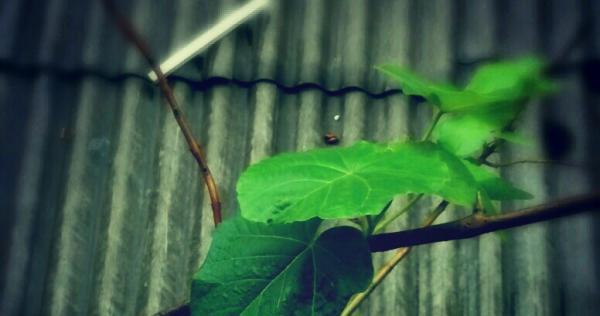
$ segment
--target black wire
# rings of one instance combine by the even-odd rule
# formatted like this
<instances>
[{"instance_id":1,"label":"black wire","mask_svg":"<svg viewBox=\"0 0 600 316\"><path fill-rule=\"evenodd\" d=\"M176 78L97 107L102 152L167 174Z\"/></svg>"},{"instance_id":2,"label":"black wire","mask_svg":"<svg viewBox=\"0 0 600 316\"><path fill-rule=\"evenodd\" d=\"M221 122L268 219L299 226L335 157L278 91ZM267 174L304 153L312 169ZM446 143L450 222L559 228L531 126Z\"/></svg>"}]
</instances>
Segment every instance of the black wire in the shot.
<instances>
[{"instance_id":1,"label":"black wire","mask_svg":"<svg viewBox=\"0 0 600 316\"><path fill-rule=\"evenodd\" d=\"M311 82L305 82L292 85L286 85L273 79L267 78L260 78L246 81L240 79L215 76L200 80L196 80L176 75L171 75L168 79L172 82L182 82L187 84L197 91L206 91L214 87L221 86L235 85L244 88L252 88L259 84L264 83L271 84L277 87L281 91L287 94L296 94L311 90L315 90L320 91L329 96L342 96L349 93L356 92L362 93L373 99L379 99L398 94L402 94L402 89L390 89L377 92L370 91L362 87L356 86L347 86L337 89L330 89L317 83ZM28 76L32 77L44 74L51 75L57 78L67 80L78 80L88 77L98 78L104 80L117 83L132 79L141 81L154 87L154 83L146 76L130 72L111 74L105 71L93 68L76 68L68 69L52 65L42 64L18 64L4 60L0 60L0 73L7 73L20 76Z\"/></svg>"},{"instance_id":2,"label":"black wire","mask_svg":"<svg viewBox=\"0 0 600 316\"><path fill-rule=\"evenodd\" d=\"M214 87L234 85L245 88L252 88L261 83L273 84L281 91L287 94L297 94L311 90L317 90L329 96L343 96L349 93L357 92L362 93L373 99L380 99L395 95L402 94L402 89L389 89L376 92L357 86L347 86L336 89L330 89L318 83L312 82L304 82L293 85L287 85L270 78L261 78L250 80L244 80L219 76L214 76L199 80L171 74L167 79L172 82L182 82L187 84L197 91L206 91ZM28 76L33 77L43 74L51 75L60 79L71 80L80 80L88 77L99 78L111 82L119 83L131 79L139 80L150 86L156 85L147 76L131 72L127 72L114 74L98 69L86 67L70 69L48 64L19 64L0 58L0 73L6 73L19 76ZM567 61L568 56L589 36L591 22L586 20L577 29L565 46L550 62L547 69L547 73L552 76L560 76L575 70L585 72L589 69L597 69L600 61L595 59L572 62ZM457 66L471 66L500 59L497 55L467 61L463 60L456 60Z\"/></svg>"}]
</instances>

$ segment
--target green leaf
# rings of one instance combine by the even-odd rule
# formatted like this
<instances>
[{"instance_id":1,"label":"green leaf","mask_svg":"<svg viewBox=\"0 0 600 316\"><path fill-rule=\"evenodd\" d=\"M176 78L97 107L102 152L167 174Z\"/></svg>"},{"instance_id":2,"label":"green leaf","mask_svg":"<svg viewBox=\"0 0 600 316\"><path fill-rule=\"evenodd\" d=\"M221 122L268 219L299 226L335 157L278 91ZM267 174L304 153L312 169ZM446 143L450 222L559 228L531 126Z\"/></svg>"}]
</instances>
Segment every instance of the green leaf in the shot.
<instances>
[{"instance_id":1,"label":"green leaf","mask_svg":"<svg viewBox=\"0 0 600 316\"><path fill-rule=\"evenodd\" d=\"M360 142L350 147L319 149L306 152L282 154L262 161L248 168L239 179L237 189L242 216L250 220L262 222L287 223L318 217L325 219L346 218L378 214L394 196L405 193L421 193L438 195L458 205L473 205L477 191L477 184L460 160L455 156L431 143L401 143L389 145Z\"/></svg>"},{"instance_id":2,"label":"green leaf","mask_svg":"<svg viewBox=\"0 0 600 316\"><path fill-rule=\"evenodd\" d=\"M440 121L433 132L433 138L446 149L462 157L470 156L482 148L484 144L495 138L507 138L513 140L517 139L512 135L503 131L505 127L517 117L528 98L552 91L551 84L544 76L543 72L545 65L542 60L531 57L530 57L484 65L477 70L465 90L486 97L490 102L480 104L476 107L462 107L462 112L452 113L444 116Z\"/></svg>"},{"instance_id":3,"label":"green leaf","mask_svg":"<svg viewBox=\"0 0 600 316\"><path fill-rule=\"evenodd\" d=\"M362 291L368 286L373 274L370 251L366 240L358 229L347 227L335 227L317 235L320 220L281 225L269 225L247 221L240 217L236 217L221 224L216 230L212 244L206 259L200 270L195 274L192 282L191 305L193 315L214 315L218 316L233 315L338 315L352 295Z\"/></svg>"},{"instance_id":4,"label":"green leaf","mask_svg":"<svg viewBox=\"0 0 600 316\"><path fill-rule=\"evenodd\" d=\"M382 72L399 82L405 94L421 96L431 103L439 107L441 111L446 113L434 129L433 138L446 149L462 157L469 156L480 150L483 145L494 138L511 135L502 134L504 128L519 114L528 98L553 91L553 85L543 74L545 64L543 60L533 57L526 57L507 61L487 64L479 68L474 74L468 85L462 90L452 86L437 84L431 82L402 67L394 65L384 65L376 67Z\"/></svg>"},{"instance_id":5,"label":"green leaf","mask_svg":"<svg viewBox=\"0 0 600 316\"><path fill-rule=\"evenodd\" d=\"M535 57L526 57L517 59L487 64L477 69L465 90L474 92L480 94L494 95L500 102L513 102L517 100L549 92L553 90L552 84L543 75L543 71L546 64L543 60Z\"/></svg>"},{"instance_id":6,"label":"green leaf","mask_svg":"<svg viewBox=\"0 0 600 316\"><path fill-rule=\"evenodd\" d=\"M531 194L515 187L509 182L504 180L494 173L482 166L479 166L469 161L464 160L465 165L490 200L521 200L534 198Z\"/></svg>"},{"instance_id":7,"label":"green leaf","mask_svg":"<svg viewBox=\"0 0 600 316\"><path fill-rule=\"evenodd\" d=\"M436 84L418 75L407 69L397 65L386 64L375 67L380 71L399 83L402 89L403 94L422 97L432 104L438 107L444 112L451 112L480 105L481 104L486 104L493 101L484 96L468 91L463 91L453 86L445 84Z\"/></svg>"},{"instance_id":8,"label":"green leaf","mask_svg":"<svg viewBox=\"0 0 600 316\"><path fill-rule=\"evenodd\" d=\"M514 103L501 106L494 106L468 112L447 114L442 117L436 126L432 134L432 138L443 147L447 150L461 157L471 156L482 148L484 144L494 139L503 135L503 129L511 122L512 122L521 110L523 105Z\"/></svg>"}]
</instances>

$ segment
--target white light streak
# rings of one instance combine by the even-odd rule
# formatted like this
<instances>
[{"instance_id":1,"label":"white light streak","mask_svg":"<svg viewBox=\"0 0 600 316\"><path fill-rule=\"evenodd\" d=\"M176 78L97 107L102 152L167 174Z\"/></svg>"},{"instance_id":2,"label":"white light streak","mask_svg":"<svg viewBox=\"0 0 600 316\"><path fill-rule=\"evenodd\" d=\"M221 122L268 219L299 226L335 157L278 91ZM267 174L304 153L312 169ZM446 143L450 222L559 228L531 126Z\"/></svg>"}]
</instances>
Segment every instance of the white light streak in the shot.
<instances>
[{"instance_id":1,"label":"white light streak","mask_svg":"<svg viewBox=\"0 0 600 316\"><path fill-rule=\"evenodd\" d=\"M208 30L202 33L190 42L174 53L161 63L160 67L165 76L177 69L180 66L205 50L211 45L223 37L239 25L247 20L255 14L266 8L271 0L252 0L221 20L215 25ZM151 80L156 81L157 78L153 71L147 73Z\"/></svg>"}]
</instances>

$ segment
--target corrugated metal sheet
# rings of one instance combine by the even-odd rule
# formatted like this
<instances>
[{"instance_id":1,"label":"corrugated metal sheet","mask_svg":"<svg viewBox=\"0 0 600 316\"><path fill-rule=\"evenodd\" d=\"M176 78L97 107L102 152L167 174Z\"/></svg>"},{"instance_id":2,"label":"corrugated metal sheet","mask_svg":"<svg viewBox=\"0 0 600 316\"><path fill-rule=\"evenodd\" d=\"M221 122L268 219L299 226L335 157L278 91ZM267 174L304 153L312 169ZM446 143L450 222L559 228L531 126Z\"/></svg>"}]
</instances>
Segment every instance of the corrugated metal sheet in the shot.
<instances>
[{"instance_id":1,"label":"corrugated metal sheet","mask_svg":"<svg viewBox=\"0 0 600 316\"><path fill-rule=\"evenodd\" d=\"M209 246L212 227L211 213L195 163L157 89L141 79L120 74L145 74L148 68L109 22L97 1L5 0L0 3L0 157L1 263L0 315L150 315L184 301L189 292L189 279ZM473 67L468 61L495 56L512 56L530 52L557 53L585 17L600 17L600 5L594 1L529 0L331 1L279 1L272 15L263 15L242 26L177 73L191 81L177 83L175 89L199 139L208 152L208 160L223 196L226 217L236 212L234 183L247 164L281 151L301 150L322 146L321 135L330 130L341 136L343 146L362 138L383 141L418 133L431 112L396 93L378 99L356 90L332 95L316 89L284 90L266 81L249 87L230 83L199 90L197 82L215 75L247 81L266 77L288 87L308 81L333 90L353 85L376 93L393 87L370 67L383 61L409 64L434 78L462 80ZM493 234L477 239L419 247L401 264L361 310L363 315L563 315L595 315L599 309L600 286L598 217L584 215L509 232L503 242ZM525 128L539 143L533 148L520 147L505 154L503 159L541 157L544 123L563 125L574 143L565 159L584 163L587 170L534 165L512 167L506 175L536 194L536 202L587 191L599 184L598 95L585 89L576 73L563 79L563 92L527 113ZM243 1L188 0L150 1L119 1L161 58ZM585 46L577 51L578 58L600 56L600 22ZM424 212L415 212L394 228L415 226ZM446 221L464 211L455 208L444 215ZM375 257L378 266L388 254Z\"/></svg>"}]
</instances>

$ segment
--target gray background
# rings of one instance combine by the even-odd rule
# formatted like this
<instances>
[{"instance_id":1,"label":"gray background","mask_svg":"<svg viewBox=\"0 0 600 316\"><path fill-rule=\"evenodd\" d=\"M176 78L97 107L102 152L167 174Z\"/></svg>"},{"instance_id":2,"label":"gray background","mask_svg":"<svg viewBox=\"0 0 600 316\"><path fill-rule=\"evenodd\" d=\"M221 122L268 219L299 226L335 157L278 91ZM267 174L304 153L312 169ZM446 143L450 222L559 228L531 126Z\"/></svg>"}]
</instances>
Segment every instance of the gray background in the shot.
<instances>
[{"instance_id":1,"label":"gray background","mask_svg":"<svg viewBox=\"0 0 600 316\"><path fill-rule=\"evenodd\" d=\"M145 74L149 69L108 20L97 1L37 0L2 0L0 6L0 315L149 315L183 302L189 294L189 279L209 247L212 224L210 208L196 166L175 123L156 88L128 74ZM174 87L196 135L208 153L208 160L221 191L226 217L236 213L235 184L240 172L250 163L281 151L303 150L323 146L322 134L333 130L345 146L359 139L386 141L419 134L431 111L397 94L378 99L357 91L332 96L313 89L288 92L268 82L253 86L221 85L198 91L197 81L214 76L247 80L266 77L289 87L302 82L315 83L333 90L352 85L377 93L395 87L370 67L383 62L406 64L435 79L463 82L478 60L494 56L507 57L536 52L553 57L571 37L583 19L600 17L600 1L535 0L313 1L280 1L270 16L261 15L235 31L177 72L189 82L178 82ZM596 315L600 309L600 286L598 217L589 214L511 231L502 239L492 234L477 239L418 247L392 274L361 310L362 315ZM599 94L584 87L580 72L571 71L560 80L562 91L548 100L536 103L526 115L523 130L535 140L533 145L504 152L502 160L543 157L544 125L559 125L568 134L571 146L562 158L586 166L582 169L524 164L506 170L508 177L537 196L534 200L505 206L512 209L591 190L599 184ZM149 41L157 56L161 58L243 2L207 0L147 1L117 1ZM591 34L572 59L600 57L600 22L594 21ZM400 220L394 229L416 226L434 201L426 201L408 217ZM465 210L449 209L440 221L466 214ZM389 254L374 257L377 265Z\"/></svg>"}]
</instances>

